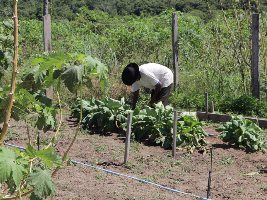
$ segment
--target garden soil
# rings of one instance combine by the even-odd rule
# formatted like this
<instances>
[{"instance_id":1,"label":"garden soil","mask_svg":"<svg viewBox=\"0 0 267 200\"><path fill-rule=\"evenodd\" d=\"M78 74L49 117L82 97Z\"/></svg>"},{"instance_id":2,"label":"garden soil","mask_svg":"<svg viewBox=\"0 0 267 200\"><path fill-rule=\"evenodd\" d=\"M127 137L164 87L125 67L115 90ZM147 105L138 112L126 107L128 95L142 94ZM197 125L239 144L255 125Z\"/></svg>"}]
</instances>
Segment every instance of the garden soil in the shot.
<instances>
[{"instance_id":1,"label":"garden soil","mask_svg":"<svg viewBox=\"0 0 267 200\"><path fill-rule=\"evenodd\" d=\"M171 150L166 150L160 147L148 146L141 143L131 142L129 162L123 165L125 144L124 137L116 133L97 134L79 133L76 141L69 154L70 159L93 165L100 168L143 179L171 188L188 193L186 194L178 193L159 188L154 185L144 183L121 176L116 175L78 164L74 164L70 162L58 172L54 178L56 189L55 200L77 200L82 199L87 200L144 200L142 199L151 200L168 200L179 199L183 200L198 199L194 196L207 197L208 174L211 167L211 158L210 147L213 147L213 160L211 182L211 199L254 200L267 200L267 173L259 173L267 164L267 155L261 152L253 153L248 153L241 149L237 149L224 143L218 138L218 134L213 126L209 125L204 128L211 135L206 139L209 143L206 152L199 152L195 150L193 153L189 153L185 150L177 149L177 154L175 159L172 158ZM25 146L28 140L27 133L27 128L25 124L21 122L13 122L9 130L8 143ZM69 144L76 130L72 123L68 121L66 116L61 128L61 133L56 148L59 154L63 154ZM41 133L41 142L46 143L53 132L48 133ZM35 137L31 135L31 140L35 142Z\"/></svg>"}]
</instances>

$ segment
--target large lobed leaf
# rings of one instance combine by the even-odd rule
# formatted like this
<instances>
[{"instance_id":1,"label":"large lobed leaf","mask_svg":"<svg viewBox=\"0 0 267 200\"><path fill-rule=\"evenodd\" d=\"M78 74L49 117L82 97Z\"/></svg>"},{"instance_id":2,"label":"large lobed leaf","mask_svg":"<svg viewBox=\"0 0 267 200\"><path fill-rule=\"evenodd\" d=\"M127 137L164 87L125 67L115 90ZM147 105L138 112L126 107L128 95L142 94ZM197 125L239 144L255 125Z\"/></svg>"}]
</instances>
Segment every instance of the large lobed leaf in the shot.
<instances>
[{"instance_id":1,"label":"large lobed leaf","mask_svg":"<svg viewBox=\"0 0 267 200\"><path fill-rule=\"evenodd\" d=\"M54 165L58 166L61 165L62 161L60 157L56 154L55 150L51 147L47 148L48 149L37 150L32 147L33 146L28 146L25 151L26 155L30 157L31 159L36 158L37 158L41 159L44 164L49 168L53 167Z\"/></svg>"},{"instance_id":2,"label":"large lobed leaf","mask_svg":"<svg viewBox=\"0 0 267 200\"><path fill-rule=\"evenodd\" d=\"M19 186L21 181L23 177L23 174L25 171L24 167L19 163L17 161L18 156L17 155L15 152L7 148L1 147L0 150L0 183L3 183L9 180L10 179L12 179L17 187Z\"/></svg>"},{"instance_id":3,"label":"large lobed leaf","mask_svg":"<svg viewBox=\"0 0 267 200\"><path fill-rule=\"evenodd\" d=\"M55 194L55 189L54 185L52 181L51 172L48 170L44 170L38 169L28 177L27 182L28 184L34 187L34 189L31 199L42 199L54 194Z\"/></svg>"}]
</instances>

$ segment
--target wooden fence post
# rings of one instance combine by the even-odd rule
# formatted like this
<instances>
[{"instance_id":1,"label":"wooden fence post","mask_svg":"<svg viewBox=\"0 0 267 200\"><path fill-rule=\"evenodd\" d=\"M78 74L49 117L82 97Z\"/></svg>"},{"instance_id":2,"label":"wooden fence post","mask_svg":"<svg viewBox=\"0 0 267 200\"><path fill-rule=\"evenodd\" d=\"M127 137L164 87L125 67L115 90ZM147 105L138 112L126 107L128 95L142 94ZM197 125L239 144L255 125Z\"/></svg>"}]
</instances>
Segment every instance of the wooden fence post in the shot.
<instances>
[{"instance_id":1,"label":"wooden fence post","mask_svg":"<svg viewBox=\"0 0 267 200\"><path fill-rule=\"evenodd\" d=\"M205 92L205 111L207 115L209 111L208 95L208 92Z\"/></svg>"},{"instance_id":2,"label":"wooden fence post","mask_svg":"<svg viewBox=\"0 0 267 200\"><path fill-rule=\"evenodd\" d=\"M178 57L178 20L177 13L173 13L172 18L172 41L173 57L173 61L174 79L174 91L176 91L178 87L179 83L179 74Z\"/></svg>"},{"instance_id":3,"label":"wooden fence post","mask_svg":"<svg viewBox=\"0 0 267 200\"><path fill-rule=\"evenodd\" d=\"M52 51L51 36L51 18L50 14L48 14L43 16L43 31L44 47L44 51L47 52L48 52Z\"/></svg>"},{"instance_id":4,"label":"wooden fence post","mask_svg":"<svg viewBox=\"0 0 267 200\"><path fill-rule=\"evenodd\" d=\"M211 101L211 113L214 113L215 108L214 107L214 101Z\"/></svg>"},{"instance_id":5,"label":"wooden fence post","mask_svg":"<svg viewBox=\"0 0 267 200\"><path fill-rule=\"evenodd\" d=\"M44 46L44 50L45 52L49 52L52 51L51 38L51 17L49 13L49 0L43 0L43 32Z\"/></svg>"},{"instance_id":6,"label":"wooden fence post","mask_svg":"<svg viewBox=\"0 0 267 200\"><path fill-rule=\"evenodd\" d=\"M52 46L51 41L52 43L51 25L51 17L49 13L49 0L43 0L43 38L44 52L51 52L52 50ZM52 87L46 89L46 96L51 99L53 99L53 95L54 95Z\"/></svg>"},{"instance_id":7,"label":"wooden fence post","mask_svg":"<svg viewBox=\"0 0 267 200\"><path fill-rule=\"evenodd\" d=\"M128 160L129 155L130 143L131 131L132 117L133 113L131 110L128 114L127 119L127 129L125 143L125 149L124 160L124 164L126 164Z\"/></svg>"},{"instance_id":8,"label":"wooden fence post","mask_svg":"<svg viewBox=\"0 0 267 200\"><path fill-rule=\"evenodd\" d=\"M173 129L173 140L172 151L172 155L174 159L176 156L176 141L177 127L177 112L178 111L174 110Z\"/></svg>"},{"instance_id":9,"label":"wooden fence post","mask_svg":"<svg viewBox=\"0 0 267 200\"><path fill-rule=\"evenodd\" d=\"M252 14L251 33L251 56L251 82L252 96L253 96L259 99L260 97L260 92L259 73L259 47L260 49L259 42L259 14L257 13L253 13L255 14Z\"/></svg>"}]
</instances>

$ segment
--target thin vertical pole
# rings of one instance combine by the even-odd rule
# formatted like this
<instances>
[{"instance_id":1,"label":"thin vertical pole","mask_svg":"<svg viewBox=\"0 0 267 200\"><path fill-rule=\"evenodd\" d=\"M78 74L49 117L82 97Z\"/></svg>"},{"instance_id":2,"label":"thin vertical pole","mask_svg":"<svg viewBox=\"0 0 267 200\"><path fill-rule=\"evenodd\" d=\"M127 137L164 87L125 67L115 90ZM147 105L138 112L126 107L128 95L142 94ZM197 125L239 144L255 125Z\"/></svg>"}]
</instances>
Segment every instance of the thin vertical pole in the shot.
<instances>
[{"instance_id":1,"label":"thin vertical pole","mask_svg":"<svg viewBox=\"0 0 267 200\"><path fill-rule=\"evenodd\" d=\"M129 157L130 143L131 130L132 118L133 113L131 112L129 112L127 118L127 130L126 134L125 147L124 162L124 164L127 163Z\"/></svg>"},{"instance_id":2,"label":"thin vertical pole","mask_svg":"<svg viewBox=\"0 0 267 200\"><path fill-rule=\"evenodd\" d=\"M45 52L49 52L52 51L51 36L51 17L49 13L49 2L48 0L44 0L43 3L43 29L44 45L44 50Z\"/></svg>"},{"instance_id":3,"label":"thin vertical pole","mask_svg":"<svg viewBox=\"0 0 267 200\"><path fill-rule=\"evenodd\" d=\"M209 111L209 107L208 100L209 102L208 97L208 92L205 92L205 111L207 115Z\"/></svg>"},{"instance_id":4,"label":"thin vertical pole","mask_svg":"<svg viewBox=\"0 0 267 200\"><path fill-rule=\"evenodd\" d=\"M211 178L213 166L213 149L211 146L210 150L211 154L211 161L210 165L211 163L210 167L208 181L207 197L207 199L210 199L211 195Z\"/></svg>"},{"instance_id":5,"label":"thin vertical pole","mask_svg":"<svg viewBox=\"0 0 267 200\"><path fill-rule=\"evenodd\" d=\"M211 113L214 113L215 108L214 107L214 101L211 101Z\"/></svg>"},{"instance_id":6,"label":"thin vertical pole","mask_svg":"<svg viewBox=\"0 0 267 200\"><path fill-rule=\"evenodd\" d=\"M173 57L173 61L174 79L174 91L176 91L178 87L179 81L179 74L178 57L178 20L177 13L173 13L172 18L172 41Z\"/></svg>"},{"instance_id":7,"label":"thin vertical pole","mask_svg":"<svg viewBox=\"0 0 267 200\"><path fill-rule=\"evenodd\" d=\"M49 13L49 0L43 0L43 38L44 52L51 52L52 50L52 41L51 24L51 15ZM51 99L53 99L53 88L51 87L46 89L46 96Z\"/></svg>"},{"instance_id":8,"label":"thin vertical pole","mask_svg":"<svg viewBox=\"0 0 267 200\"><path fill-rule=\"evenodd\" d=\"M172 155L174 159L176 156L176 141L177 127L177 112L178 111L174 110L173 129L173 140L172 151Z\"/></svg>"},{"instance_id":9,"label":"thin vertical pole","mask_svg":"<svg viewBox=\"0 0 267 200\"><path fill-rule=\"evenodd\" d=\"M260 97L260 92L259 73L259 47L260 49L259 42L259 14L257 13L253 13L255 14L252 14L251 34L252 41L251 44L252 45L251 50L251 80L252 96L253 96L259 99Z\"/></svg>"},{"instance_id":10,"label":"thin vertical pole","mask_svg":"<svg viewBox=\"0 0 267 200\"><path fill-rule=\"evenodd\" d=\"M44 16L48 14L49 14L49 1L48 0L44 0L43 3L43 14Z\"/></svg>"},{"instance_id":11,"label":"thin vertical pole","mask_svg":"<svg viewBox=\"0 0 267 200\"><path fill-rule=\"evenodd\" d=\"M40 150L40 131L37 130L37 150Z\"/></svg>"}]
</instances>

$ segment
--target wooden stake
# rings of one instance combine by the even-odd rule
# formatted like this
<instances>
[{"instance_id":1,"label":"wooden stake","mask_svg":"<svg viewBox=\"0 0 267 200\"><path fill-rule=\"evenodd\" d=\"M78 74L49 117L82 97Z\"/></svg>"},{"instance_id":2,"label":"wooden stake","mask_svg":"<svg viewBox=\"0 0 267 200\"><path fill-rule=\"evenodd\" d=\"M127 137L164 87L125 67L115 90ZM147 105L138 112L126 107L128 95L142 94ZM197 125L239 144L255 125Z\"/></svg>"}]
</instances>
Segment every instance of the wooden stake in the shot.
<instances>
[{"instance_id":1,"label":"wooden stake","mask_svg":"<svg viewBox=\"0 0 267 200\"><path fill-rule=\"evenodd\" d=\"M43 16L43 30L44 46L44 50L45 52L49 52L52 51L51 36L51 18L50 14L48 14Z\"/></svg>"},{"instance_id":2,"label":"wooden stake","mask_svg":"<svg viewBox=\"0 0 267 200\"><path fill-rule=\"evenodd\" d=\"M178 57L178 21L177 14L175 13L173 13L172 18L172 41L173 57L173 61L174 79L174 91L176 91L178 87L179 83L179 74Z\"/></svg>"},{"instance_id":3,"label":"wooden stake","mask_svg":"<svg viewBox=\"0 0 267 200\"><path fill-rule=\"evenodd\" d=\"M176 142L177 128L177 112L178 111L174 110L174 114L173 129L173 140L172 151L172 155L174 159L176 156Z\"/></svg>"},{"instance_id":4,"label":"wooden stake","mask_svg":"<svg viewBox=\"0 0 267 200\"><path fill-rule=\"evenodd\" d=\"M211 113L214 113L215 108L214 107L214 101L211 101Z\"/></svg>"},{"instance_id":5,"label":"wooden stake","mask_svg":"<svg viewBox=\"0 0 267 200\"><path fill-rule=\"evenodd\" d=\"M127 122L127 129L125 143L125 151L124 160L124 164L126 164L128 160L129 156L130 144L131 128L132 120L132 115L133 115L132 111L128 113Z\"/></svg>"},{"instance_id":6,"label":"wooden stake","mask_svg":"<svg viewBox=\"0 0 267 200\"><path fill-rule=\"evenodd\" d=\"M211 163L210 167L208 179L208 183L207 194L207 199L210 199L211 195L211 178L213 166L213 149L211 146L210 150L211 156L211 161L210 165Z\"/></svg>"},{"instance_id":7,"label":"wooden stake","mask_svg":"<svg viewBox=\"0 0 267 200\"><path fill-rule=\"evenodd\" d=\"M257 13L253 13L255 14L252 14L251 34L252 41L251 44L252 44L251 51L251 82L252 96L253 96L259 99L260 97L260 92L259 73L259 47L260 49L259 42L259 14Z\"/></svg>"},{"instance_id":8,"label":"wooden stake","mask_svg":"<svg viewBox=\"0 0 267 200\"><path fill-rule=\"evenodd\" d=\"M207 115L209 111L208 97L208 92L205 92L205 109Z\"/></svg>"}]
</instances>

